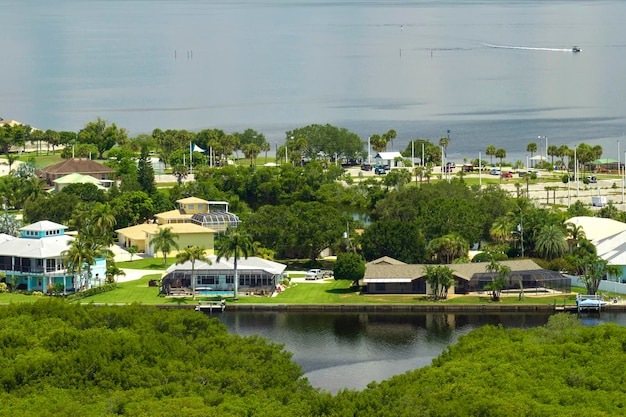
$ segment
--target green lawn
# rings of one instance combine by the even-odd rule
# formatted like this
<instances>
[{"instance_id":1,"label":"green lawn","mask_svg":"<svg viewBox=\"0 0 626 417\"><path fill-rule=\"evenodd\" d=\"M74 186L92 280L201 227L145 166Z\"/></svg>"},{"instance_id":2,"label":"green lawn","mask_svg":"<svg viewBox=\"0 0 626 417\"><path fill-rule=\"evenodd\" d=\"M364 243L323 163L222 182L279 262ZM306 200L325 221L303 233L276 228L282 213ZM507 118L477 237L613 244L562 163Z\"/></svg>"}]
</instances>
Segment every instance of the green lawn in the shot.
<instances>
[{"instance_id":1,"label":"green lawn","mask_svg":"<svg viewBox=\"0 0 626 417\"><path fill-rule=\"evenodd\" d=\"M166 265L163 264L163 258L146 258L142 259L137 257L132 260L134 261L116 262L116 266L119 268L135 269L158 270L164 270L176 262L176 257L168 257Z\"/></svg>"}]
</instances>

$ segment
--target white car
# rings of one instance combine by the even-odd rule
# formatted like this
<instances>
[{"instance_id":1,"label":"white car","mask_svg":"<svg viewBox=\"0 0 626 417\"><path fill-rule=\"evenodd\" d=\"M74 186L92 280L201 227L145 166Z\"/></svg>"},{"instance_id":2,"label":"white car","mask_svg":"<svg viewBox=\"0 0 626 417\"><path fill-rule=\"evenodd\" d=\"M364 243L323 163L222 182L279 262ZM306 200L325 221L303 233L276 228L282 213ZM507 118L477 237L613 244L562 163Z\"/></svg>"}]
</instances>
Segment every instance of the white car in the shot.
<instances>
[{"instance_id":1,"label":"white car","mask_svg":"<svg viewBox=\"0 0 626 417\"><path fill-rule=\"evenodd\" d=\"M309 269L305 274L305 279L308 280L316 280L323 277L323 271L320 269Z\"/></svg>"}]
</instances>

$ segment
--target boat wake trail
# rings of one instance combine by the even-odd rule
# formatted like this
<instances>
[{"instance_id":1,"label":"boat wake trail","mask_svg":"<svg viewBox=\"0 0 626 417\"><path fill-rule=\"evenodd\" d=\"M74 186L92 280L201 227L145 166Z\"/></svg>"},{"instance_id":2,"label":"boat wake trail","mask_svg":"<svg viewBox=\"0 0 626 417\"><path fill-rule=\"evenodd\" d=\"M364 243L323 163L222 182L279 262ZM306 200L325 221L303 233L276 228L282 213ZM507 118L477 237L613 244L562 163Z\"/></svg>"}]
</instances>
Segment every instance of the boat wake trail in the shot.
<instances>
[{"instance_id":1,"label":"boat wake trail","mask_svg":"<svg viewBox=\"0 0 626 417\"><path fill-rule=\"evenodd\" d=\"M483 43L484 46L491 48L506 49L529 50L541 51L564 52L572 52L572 48L548 48L534 47L518 46L502 45L498 45Z\"/></svg>"}]
</instances>

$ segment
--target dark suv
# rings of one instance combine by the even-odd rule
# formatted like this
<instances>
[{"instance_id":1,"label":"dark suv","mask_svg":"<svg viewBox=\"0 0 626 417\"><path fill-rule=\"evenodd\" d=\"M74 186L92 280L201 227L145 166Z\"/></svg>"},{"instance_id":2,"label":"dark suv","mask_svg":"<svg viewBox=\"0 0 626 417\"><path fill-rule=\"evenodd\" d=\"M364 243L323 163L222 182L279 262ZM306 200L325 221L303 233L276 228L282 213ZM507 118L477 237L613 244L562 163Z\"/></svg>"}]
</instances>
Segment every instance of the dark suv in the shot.
<instances>
[{"instance_id":1,"label":"dark suv","mask_svg":"<svg viewBox=\"0 0 626 417\"><path fill-rule=\"evenodd\" d=\"M361 170L366 171L370 171L372 170L372 166L369 164L362 164L361 166Z\"/></svg>"}]
</instances>

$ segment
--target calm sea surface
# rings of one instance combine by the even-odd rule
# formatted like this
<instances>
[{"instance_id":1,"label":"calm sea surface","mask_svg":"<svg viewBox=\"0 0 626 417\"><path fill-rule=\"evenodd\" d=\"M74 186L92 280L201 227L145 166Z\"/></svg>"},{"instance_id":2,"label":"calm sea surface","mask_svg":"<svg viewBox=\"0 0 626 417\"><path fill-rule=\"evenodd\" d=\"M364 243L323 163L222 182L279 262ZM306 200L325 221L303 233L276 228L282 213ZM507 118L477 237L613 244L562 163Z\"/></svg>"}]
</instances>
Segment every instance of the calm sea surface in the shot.
<instances>
[{"instance_id":1,"label":"calm sea surface","mask_svg":"<svg viewBox=\"0 0 626 417\"><path fill-rule=\"evenodd\" d=\"M440 355L447 346L456 343L459 337L478 327L488 324L524 328L540 326L548 322L549 314L420 314L413 313L397 314L364 313L358 314L347 313L339 314L316 313L250 312L227 312L216 316L228 327L229 332L243 336L258 335L265 337L276 343L283 344L285 349L293 353L293 360L301 366L312 385L333 393L345 388L362 390L372 381L382 381L396 375L431 364L432 359ZM626 325L626 314L605 313L599 318L581 318L584 324L593 325L605 322L614 322L622 326Z\"/></svg>"},{"instance_id":2,"label":"calm sea surface","mask_svg":"<svg viewBox=\"0 0 626 417\"><path fill-rule=\"evenodd\" d=\"M252 127L264 133L271 144L283 144L286 130L314 123L329 123L358 132L362 138L394 128L400 134L392 148L402 148L414 137L436 140L450 132L449 158L474 157L490 143L507 150L509 159L525 159L527 142L543 144L570 144L584 142L604 145L606 157L616 157L618 140L626 150L626 24L626 2L619 0L596 1L476 0L388 0L384 1L278 0L219 1L195 0L0 0L2 52L0 59L0 117L19 120L42 129L77 130L98 116L127 128L132 135L151 132L155 128L189 129L220 128L230 132ZM582 53L571 53L573 45L582 47Z\"/></svg>"}]
</instances>

